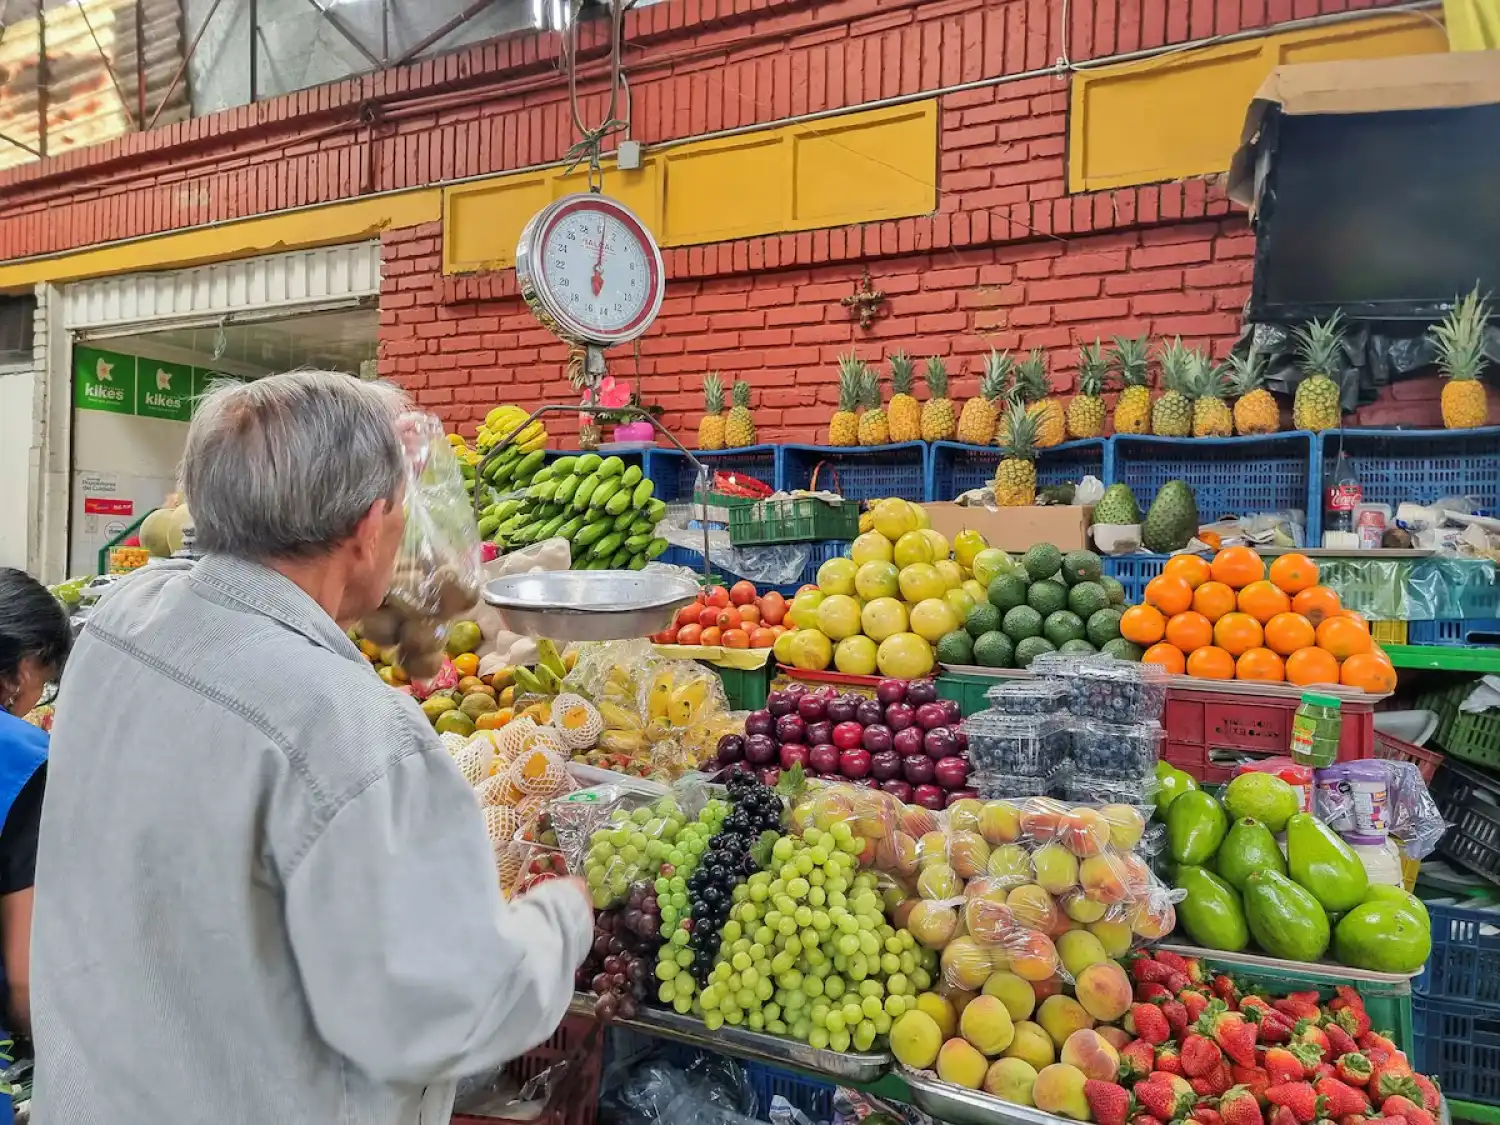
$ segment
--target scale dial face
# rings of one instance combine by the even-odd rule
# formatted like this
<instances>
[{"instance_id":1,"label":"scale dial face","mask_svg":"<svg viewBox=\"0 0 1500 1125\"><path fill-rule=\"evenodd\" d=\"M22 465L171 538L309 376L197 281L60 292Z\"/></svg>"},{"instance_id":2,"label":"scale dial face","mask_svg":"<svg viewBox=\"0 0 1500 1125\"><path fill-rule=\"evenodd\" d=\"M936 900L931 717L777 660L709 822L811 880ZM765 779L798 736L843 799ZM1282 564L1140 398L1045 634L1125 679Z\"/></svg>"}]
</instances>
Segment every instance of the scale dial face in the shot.
<instances>
[{"instance_id":1,"label":"scale dial face","mask_svg":"<svg viewBox=\"0 0 1500 1125\"><path fill-rule=\"evenodd\" d=\"M648 230L628 208L613 200L594 194L575 194L557 201L536 214L522 233L517 255L517 270L523 296L541 322L569 341L606 346L635 340L647 330L659 312L664 292L664 272L660 251Z\"/></svg>"}]
</instances>

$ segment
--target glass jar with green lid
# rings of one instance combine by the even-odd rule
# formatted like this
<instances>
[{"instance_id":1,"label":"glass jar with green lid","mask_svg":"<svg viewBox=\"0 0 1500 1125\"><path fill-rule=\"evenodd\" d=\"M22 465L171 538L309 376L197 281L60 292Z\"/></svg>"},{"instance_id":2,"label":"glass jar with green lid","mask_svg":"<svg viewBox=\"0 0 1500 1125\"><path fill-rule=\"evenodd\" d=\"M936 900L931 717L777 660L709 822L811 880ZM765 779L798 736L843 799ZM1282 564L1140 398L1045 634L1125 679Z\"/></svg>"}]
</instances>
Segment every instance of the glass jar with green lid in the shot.
<instances>
[{"instance_id":1,"label":"glass jar with green lid","mask_svg":"<svg viewBox=\"0 0 1500 1125\"><path fill-rule=\"evenodd\" d=\"M1328 767L1336 762L1341 738L1341 706L1339 697L1315 692L1304 692L1292 723L1290 753L1295 763L1317 769Z\"/></svg>"}]
</instances>

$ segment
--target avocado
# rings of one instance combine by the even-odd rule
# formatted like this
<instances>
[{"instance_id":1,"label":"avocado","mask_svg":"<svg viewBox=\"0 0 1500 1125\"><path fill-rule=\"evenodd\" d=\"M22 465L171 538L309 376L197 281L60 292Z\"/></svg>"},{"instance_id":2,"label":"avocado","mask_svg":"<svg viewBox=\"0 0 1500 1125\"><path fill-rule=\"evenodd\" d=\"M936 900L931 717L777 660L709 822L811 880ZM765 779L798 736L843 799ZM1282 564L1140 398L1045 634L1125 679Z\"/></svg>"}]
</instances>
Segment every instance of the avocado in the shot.
<instances>
[{"instance_id":1,"label":"avocado","mask_svg":"<svg viewBox=\"0 0 1500 1125\"><path fill-rule=\"evenodd\" d=\"M987 591L987 597L990 604L1003 613L1013 608L1026 604L1028 581L1020 574L1011 572L999 575L990 581Z\"/></svg>"},{"instance_id":2,"label":"avocado","mask_svg":"<svg viewBox=\"0 0 1500 1125\"><path fill-rule=\"evenodd\" d=\"M1015 606L1005 613L1002 623L1002 632L1012 640L1018 642L1027 638L1041 636L1043 618L1040 613L1031 606Z\"/></svg>"},{"instance_id":3,"label":"avocado","mask_svg":"<svg viewBox=\"0 0 1500 1125\"><path fill-rule=\"evenodd\" d=\"M1100 648L1112 641L1120 638L1120 623L1123 612L1110 606L1097 611L1086 618L1087 637L1091 643Z\"/></svg>"},{"instance_id":4,"label":"avocado","mask_svg":"<svg viewBox=\"0 0 1500 1125\"><path fill-rule=\"evenodd\" d=\"M1243 817L1232 823L1216 854L1215 865L1222 879L1237 890L1243 888L1251 872L1261 869L1274 870L1282 874L1286 874L1286 861L1269 828L1253 818Z\"/></svg>"},{"instance_id":5,"label":"avocado","mask_svg":"<svg viewBox=\"0 0 1500 1125\"><path fill-rule=\"evenodd\" d=\"M1246 918L1252 936L1263 951L1271 956L1297 961L1312 962L1322 957L1330 941L1329 919L1313 895L1284 875L1265 869L1250 873L1242 895Z\"/></svg>"},{"instance_id":6,"label":"avocado","mask_svg":"<svg viewBox=\"0 0 1500 1125\"><path fill-rule=\"evenodd\" d=\"M1186 892L1186 897L1177 904L1177 917L1194 944L1208 948L1236 952L1244 950L1249 940L1249 930L1240 896L1236 889L1221 877L1197 865L1183 865L1178 868L1175 881L1178 889Z\"/></svg>"},{"instance_id":7,"label":"avocado","mask_svg":"<svg viewBox=\"0 0 1500 1125\"><path fill-rule=\"evenodd\" d=\"M1006 668L1013 666L1015 655L1015 647L1011 639L1002 632L997 630L984 633L975 640L973 648L974 661L977 665L985 667Z\"/></svg>"},{"instance_id":8,"label":"avocado","mask_svg":"<svg viewBox=\"0 0 1500 1125\"><path fill-rule=\"evenodd\" d=\"M1027 668L1037 656L1056 651L1055 646L1045 638L1040 636L1031 636L1022 640L1017 644L1015 652L1015 662L1018 667Z\"/></svg>"},{"instance_id":9,"label":"avocado","mask_svg":"<svg viewBox=\"0 0 1500 1125\"><path fill-rule=\"evenodd\" d=\"M1058 647L1058 652L1067 655L1092 655L1097 653L1098 649L1086 639L1074 639L1066 642Z\"/></svg>"},{"instance_id":10,"label":"avocado","mask_svg":"<svg viewBox=\"0 0 1500 1125\"><path fill-rule=\"evenodd\" d=\"M1144 650L1139 646L1121 637L1117 637L1104 644L1100 649L1103 654L1122 661L1131 662L1140 662L1144 654Z\"/></svg>"},{"instance_id":11,"label":"avocado","mask_svg":"<svg viewBox=\"0 0 1500 1125\"><path fill-rule=\"evenodd\" d=\"M1027 592L1027 604L1044 618L1066 607L1068 590L1061 583L1045 580L1032 583Z\"/></svg>"},{"instance_id":12,"label":"avocado","mask_svg":"<svg viewBox=\"0 0 1500 1125\"><path fill-rule=\"evenodd\" d=\"M974 663L973 640L967 631L959 628L942 636L935 647L936 660L944 664L970 665Z\"/></svg>"},{"instance_id":13,"label":"avocado","mask_svg":"<svg viewBox=\"0 0 1500 1125\"><path fill-rule=\"evenodd\" d=\"M1062 566L1062 554L1055 545L1043 543L1032 546L1022 556L1021 563L1034 582L1049 578L1058 573Z\"/></svg>"},{"instance_id":14,"label":"avocado","mask_svg":"<svg viewBox=\"0 0 1500 1125\"><path fill-rule=\"evenodd\" d=\"M1195 499L1189 486L1181 480L1172 480L1163 485L1153 500L1142 526L1142 542L1147 550L1158 553L1171 553L1185 547L1198 530L1199 517Z\"/></svg>"},{"instance_id":15,"label":"avocado","mask_svg":"<svg viewBox=\"0 0 1500 1125\"><path fill-rule=\"evenodd\" d=\"M1109 604L1115 606L1121 606L1125 604L1125 593L1122 584L1112 576L1104 576L1098 581L1107 594Z\"/></svg>"},{"instance_id":16,"label":"avocado","mask_svg":"<svg viewBox=\"0 0 1500 1125\"><path fill-rule=\"evenodd\" d=\"M1062 570L1065 579L1069 586L1084 582L1097 582L1102 573L1102 564L1098 555L1088 550L1075 550L1069 552L1063 559Z\"/></svg>"},{"instance_id":17,"label":"avocado","mask_svg":"<svg viewBox=\"0 0 1500 1125\"><path fill-rule=\"evenodd\" d=\"M1068 592L1068 608L1086 621L1097 611L1109 606L1109 597L1103 585L1094 580L1083 580L1074 585Z\"/></svg>"},{"instance_id":18,"label":"avocado","mask_svg":"<svg viewBox=\"0 0 1500 1125\"><path fill-rule=\"evenodd\" d=\"M1140 510L1134 495L1129 486L1123 483L1116 483L1109 486L1100 500L1095 506L1092 519L1095 525L1125 525L1138 524L1140 520Z\"/></svg>"},{"instance_id":19,"label":"avocado","mask_svg":"<svg viewBox=\"0 0 1500 1125\"><path fill-rule=\"evenodd\" d=\"M1043 635L1055 646L1060 647L1068 642L1085 638L1084 622L1078 615L1067 610L1058 610L1045 617L1043 624Z\"/></svg>"},{"instance_id":20,"label":"avocado","mask_svg":"<svg viewBox=\"0 0 1500 1125\"><path fill-rule=\"evenodd\" d=\"M978 638L985 634L1000 629L1000 611L993 605L986 602L976 604L965 617L964 626L972 637Z\"/></svg>"}]
</instances>

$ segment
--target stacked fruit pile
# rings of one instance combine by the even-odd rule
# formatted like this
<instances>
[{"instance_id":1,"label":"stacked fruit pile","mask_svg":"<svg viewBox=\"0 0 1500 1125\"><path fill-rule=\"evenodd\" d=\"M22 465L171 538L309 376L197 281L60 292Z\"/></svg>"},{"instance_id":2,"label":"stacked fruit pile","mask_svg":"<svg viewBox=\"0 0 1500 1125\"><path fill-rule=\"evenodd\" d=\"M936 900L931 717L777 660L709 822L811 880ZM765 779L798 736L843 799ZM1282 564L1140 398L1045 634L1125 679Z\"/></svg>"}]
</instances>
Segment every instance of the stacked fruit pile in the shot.
<instances>
[{"instance_id":1,"label":"stacked fruit pile","mask_svg":"<svg viewBox=\"0 0 1500 1125\"><path fill-rule=\"evenodd\" d=\"M776 591L759 594L753 582L742 580L727 588L717 585L699 593L694 603L680 610L673 626L651 637L655 643L694 646L722 646L728 648L771 648L779 637L788 631L785 621L788 607L786 599Z\"/></svg>"},{"instance_id":2,"label":"stacked fruit pile","mask_svg":"<svg viewBox=\"0 0 1500 1125\"><path fill-rule=\"evenodd\" d=\"M976 793L967 787L969 771L966 737L958 725L961 713L955 701L938 699L934 681L885 679L876 688L874 697L795 683L769 694L766 708L749 713L743 733L721 737L716 751L719 764L737 770L754 769L765 784L775 785L782 771L800 767L811 775L878 788L903 801L935 810Z\"/></svg>"},{"instance_id":3,"label":"stacked fruit pile","mask_svg":"<svg viewBox=\"0 0 1500 1125\"><path fill-rule=\"evenodd\" d=\"M573 570L640 569L667 549L667 541L654 536L654 529L666 511L666 505L652 496L654 484L643 477L640 466L626 466L619 457L602 458L595 453L560 458L537 471L522 496L499 501L482 511L479 534L507 551L557 537L570 543Z\"/></svg>"},{"instance_id":4,"label":"stacked fruit pile","mask_svg":"<svg viewBox=\"0 0 1500 1125\"><path fill-rule=\"evenodd\" d=\"M1141 658L1171 671L1201 678L1289 682L1297 685L1338 684L1372 693L1387 693L1395 689L1395 669L1374 640L1363 616L1341 607L1338 593L1319 583L1318 565L1310 557L1295 553L1277 556L1268 568L1254 549L1233 546L1217 552L1211 561L1194 554L1175 555L1146 587L1144 604L1127 609L1119 622L1121 636L1146 650Z\"/></svg>"},{"instance_id":5,"label":"stacked fruit pile","mask_svg":"<svg viewBox=\"0 0 1500 1125\"><path fill-rule=\"evenodd\" d=\"M1161 799L1176 887L1186 893L1178 908L1183 929L1197 946L1239 952L1254 944L1268 955L1293 961L1316 962L1331 949L1334 959L1356 968L1405 973L1421 969L1431 949L1430 922L1422 902L1398 887L1371 883L1362 860L1336 832L1311 813L1302 812L1296 789L1272 773L1247 772L1230 781L1221 800L1179 779ZM1284 833L1285 845L1280 847L1275 836Z\"/></svg>"},{"instance_id":6,"label":"stacked fruit pile","mask_svg":"<svg viewBox=\"0 0 1500 1125\"><path fill-rule=\"evenodd\" d=\"M1340 986L1326 1003L1315 990L1277 996L1265 990L1244 989L1227 975L1212 975L1199 960L1160 951L1131 959L1125 1007L1109 1020L1101 1020L1079 1002L1057 993L1040 998L1002 983L954 1010L922 1009L903 1015L892 1030L892 1050L905 1066L935 1070L942 1081L986 1092L1002 1100L1097 1125L1145 1125L1187 1120L1210 1125L1307 1125L1318 1120L1352 1123L1376 1119L1413 1125L1437 1125L1443 1100L1432 1080L1414 1072L1405 1054L1385 1035L1373 1030L1363 997L1352 987ZM1104 978L1117 990L1114 962L1102 962Z\"/></svg>"},{"instance_id":7,"label":"stacked fruit pile","mask_svg":"<svg viewBox=\"0 0 1500 1125\"><path fill-rule=\"evenodd\" d=\"M449 434L448 439L458 460L466 491L473 497L477 488L481 491L482 507L492 504L501 494L527 486L542 465L548 434L540 420L526 424L527 412L516 406L502 405L491 409L479 427L475 444L472 448L459 434ZM522 434L505 449L486 463L486 455L520 425L526 425Z\"/></svg>"}]
</instances>

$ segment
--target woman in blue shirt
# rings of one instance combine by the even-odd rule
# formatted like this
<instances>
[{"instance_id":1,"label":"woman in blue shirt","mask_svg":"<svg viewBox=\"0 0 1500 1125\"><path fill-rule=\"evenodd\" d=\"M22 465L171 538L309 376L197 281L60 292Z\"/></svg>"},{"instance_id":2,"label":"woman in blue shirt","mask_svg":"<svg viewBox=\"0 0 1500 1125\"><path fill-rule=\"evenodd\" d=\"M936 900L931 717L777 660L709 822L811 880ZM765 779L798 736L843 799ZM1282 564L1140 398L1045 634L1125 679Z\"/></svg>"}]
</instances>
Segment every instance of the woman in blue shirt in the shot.
<instances>
[{"instance_id":1,"label":"woman in blue shirt","mask_svg":"<svg viewBox=\"0 0 1500 1125\"><path fill-rule=\"evenodd\" d=\"M30 1029L29 948L37 838L45 781L48 734L22 718L39 702L46 684L59 677L72 643L72 630L67 612L44 586L19 569L0 568L0 967L4 984L4 1040L12 1034L28 1035ZM0 1122L9 1121L8 1098L0 1103Z\"/></svg>"}]
</instances>

